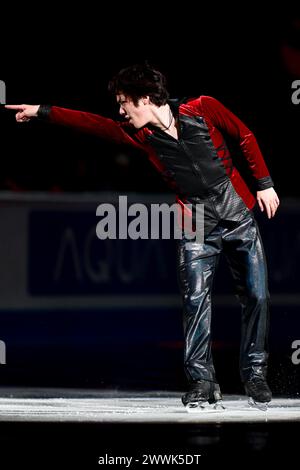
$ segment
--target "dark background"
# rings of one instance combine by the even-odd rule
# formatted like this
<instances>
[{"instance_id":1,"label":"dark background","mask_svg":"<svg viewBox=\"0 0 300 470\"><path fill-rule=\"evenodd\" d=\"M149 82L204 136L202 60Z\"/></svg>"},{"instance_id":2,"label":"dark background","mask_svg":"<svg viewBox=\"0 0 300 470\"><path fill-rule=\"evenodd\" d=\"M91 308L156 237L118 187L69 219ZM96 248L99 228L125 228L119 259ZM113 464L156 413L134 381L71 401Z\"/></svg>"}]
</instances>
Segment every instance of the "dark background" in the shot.
<instances>
[{"instance_id":1,"label":"dark background","mask_svg":"<svg viewBox=\"0 0 300 470\"><path fill-rule=\"evenodd\" d=\"M0 77L6 83L7 103L50 104L93 112L117 118L117 109L113 100L107 93L107 82L120 68L147 59L167 76L171 97L195 96L203 94L212 95L221 101L243 120L257 137L280 197L298 197L300 193L296 172L300 107L291 102L293 80L300 79L300 16L293 10L282 7L264 13L257 8L205 9L200 6L168 8L164 15L160 6L152 3L135 7L105 6L105 10L73 7L63 14L45 9L37 21L25 19L2 30L3 43ZM105 143L96 138L39 122L16 125L13 112L1 109L0 115L2 148L3 152L0 180L0 190L91 191L111 190L122 191L164 191L168 190L151 165L138 155Z\"/></svg>"}]
</instances>

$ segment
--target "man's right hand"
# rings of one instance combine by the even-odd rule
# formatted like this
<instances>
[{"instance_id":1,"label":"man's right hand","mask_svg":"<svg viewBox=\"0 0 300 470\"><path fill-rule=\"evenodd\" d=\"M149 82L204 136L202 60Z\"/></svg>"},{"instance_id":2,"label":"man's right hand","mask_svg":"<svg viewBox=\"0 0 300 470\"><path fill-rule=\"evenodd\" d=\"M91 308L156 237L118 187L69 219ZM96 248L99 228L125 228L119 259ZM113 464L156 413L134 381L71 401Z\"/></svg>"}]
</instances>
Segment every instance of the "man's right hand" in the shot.
<instances>
[{"instance_id":1,"label":"man's right hand","mask_svg":"<svg viewBox=\"0 0 300 470\"><path fill-rule=\"evenodd\" d=\"M31 120L32 118L37 117L37 115L40 105L30 105L22 104L20 105L5 105L5 108L15 110L17 111L16 116L16 121L19 122L27 122Z\"/></svg>"}]
</instances>

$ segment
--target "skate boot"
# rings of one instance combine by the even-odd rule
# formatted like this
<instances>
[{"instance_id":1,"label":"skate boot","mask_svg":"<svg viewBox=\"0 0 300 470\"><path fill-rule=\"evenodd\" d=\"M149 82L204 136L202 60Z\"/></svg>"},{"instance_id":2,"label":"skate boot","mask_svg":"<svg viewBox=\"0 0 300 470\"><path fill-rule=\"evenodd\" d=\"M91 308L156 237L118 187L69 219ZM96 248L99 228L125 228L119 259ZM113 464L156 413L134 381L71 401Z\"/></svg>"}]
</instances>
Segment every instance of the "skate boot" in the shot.
<instances>
[{"instance_id":1,"label":"skate boot","mask_svg":"<svg viewBox=\"0 0 300 470\"><path fill-rule=\"evenodd\" d=\"M197 409L205 409L208 404L214 404L214 409L219 409L221 410L225 408L222 403L222 397L219 385L217 383L205 380L199 380L199 381L191 383L189 391L182 396L182 402L185 407L189 411Z\"/></svg>"},{"instance_id":2,"label":"skate boot","mask_svg":"<svg viewBox=\"0 0 300 470\"><path fill-rule=\"evenodd\" d=\"M272 398L272 394L264 376L262 375L253 375L249 380L244 383L245 391L248 397L249 397L248 402L250 406L256 407L262 410L267 410L268 404Z\"/></svg>"}]
</instances>

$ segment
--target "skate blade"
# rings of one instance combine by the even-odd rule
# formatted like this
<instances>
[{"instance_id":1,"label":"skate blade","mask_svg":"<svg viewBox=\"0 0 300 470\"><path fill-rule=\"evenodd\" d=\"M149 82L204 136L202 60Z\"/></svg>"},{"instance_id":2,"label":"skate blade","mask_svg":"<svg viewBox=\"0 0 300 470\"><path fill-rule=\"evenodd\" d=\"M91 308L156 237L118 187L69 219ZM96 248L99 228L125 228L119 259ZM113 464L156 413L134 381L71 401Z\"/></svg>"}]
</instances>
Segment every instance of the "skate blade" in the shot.
<instances>
[{"instance_id":1,"label":"skate blade","mask_svg":"<svg viewBox=\"0 0 300 470\"><path fill-rule=\"evenodd\" d=\"M186 409L188 413L214 412L218 412L223 411L226 409L222 402L222 401L217 402L212 404L206 401L207 402L192 402L186 405L185 406L185 410Z\"/></svg>"},{"instance_id":2,"label":"skate blade","mask_svg":"<svg viewBox=\"0 0 300 470\"><path fill-rule=\"evenodd\" d=\"M251 397L249 397L248 402L249 406L253 408L257 409L261 411L266 411L268 410L268 406L269 402L255 402L255 400Z\"/></svg>"},{"instance_id":3,"label":"skate blade","mask_svg":"<svg viewBox=\"0 0 300 470\"><path fill-rule=\"evenodd\" d=\"M226 409L226 408L223 403L222 400L218 400L217 402L213 404L213 408L218 411L221 411Z\"/></svg>"}]
</instances>

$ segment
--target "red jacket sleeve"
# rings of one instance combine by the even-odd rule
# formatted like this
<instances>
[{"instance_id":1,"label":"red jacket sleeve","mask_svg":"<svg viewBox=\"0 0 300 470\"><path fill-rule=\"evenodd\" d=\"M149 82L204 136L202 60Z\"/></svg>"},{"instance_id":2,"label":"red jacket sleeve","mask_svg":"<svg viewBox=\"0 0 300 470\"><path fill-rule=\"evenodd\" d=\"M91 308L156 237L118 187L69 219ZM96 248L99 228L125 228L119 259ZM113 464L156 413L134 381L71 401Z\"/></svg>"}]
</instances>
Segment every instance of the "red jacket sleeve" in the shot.
<instances>
[{"instance_id":1,"label":"red jacket sleeve","mask_svg":"<svg viewBox=\"0 0 300 470\"><path fill-rule=\"evenodd\" d=\"M256 189L261 190L266 189L274 185L254 134L249 130L243 122L221 103L217 100L209 96L203 96L199 98L199 103L203 110L211 125L215 127L223 133L223 131L233 138L238 142L242 152L246 159L250 170L256 182Z\"/></svg>"},{"instance_id":2,"label":"red jacket sleeve","mask_svg":"<svg viewBox=\"0 0 300 470\"><path fill-rule=\"evenodd\" d=\"M47 120L55 124L66 126L77 130L98 136L103 139L108 140L117 144L126 144L140 148L139 144L128 134L133 131L133 128L127 123L118 122L100 115L86 112L73 110L55 106L51 106L48 110L48 113L43 115L43 120L47 116Z\"/></svg>"}]
</instances>

